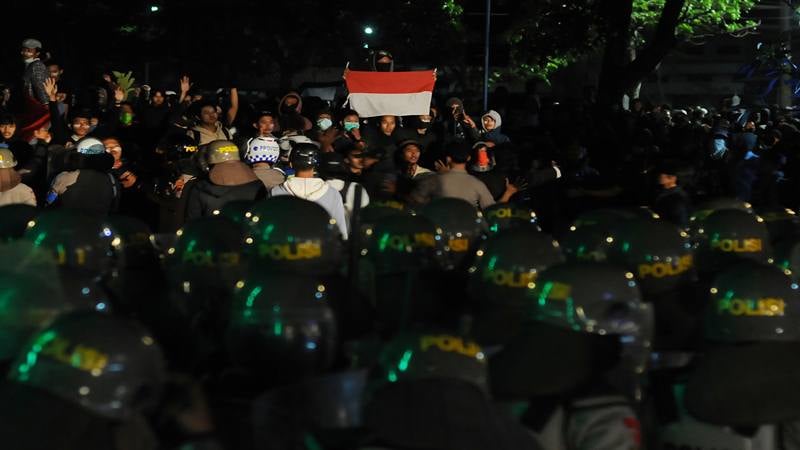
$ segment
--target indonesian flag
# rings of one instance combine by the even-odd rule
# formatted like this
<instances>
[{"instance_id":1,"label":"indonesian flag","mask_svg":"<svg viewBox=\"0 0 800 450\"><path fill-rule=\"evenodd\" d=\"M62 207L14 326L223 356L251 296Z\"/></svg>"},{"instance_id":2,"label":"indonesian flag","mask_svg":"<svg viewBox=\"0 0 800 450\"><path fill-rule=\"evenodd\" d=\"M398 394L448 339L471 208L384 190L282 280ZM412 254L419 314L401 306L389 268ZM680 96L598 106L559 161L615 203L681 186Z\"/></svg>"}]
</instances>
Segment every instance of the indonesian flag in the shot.
<instances>
[{"instance_id":1,"label":"indonesian flag","mask_svg":"<svg viewBox=\"0 0 800 450\"><path fill-rule=\"evenodd\" d=\"M426 71L398 72L383 72L347 71L346 82L349 93L348 98L351 108L358 112L360 117L372 117L386 115L404 116L428 114L435 81L433 69Z\"/></svg>"}]
</instances>

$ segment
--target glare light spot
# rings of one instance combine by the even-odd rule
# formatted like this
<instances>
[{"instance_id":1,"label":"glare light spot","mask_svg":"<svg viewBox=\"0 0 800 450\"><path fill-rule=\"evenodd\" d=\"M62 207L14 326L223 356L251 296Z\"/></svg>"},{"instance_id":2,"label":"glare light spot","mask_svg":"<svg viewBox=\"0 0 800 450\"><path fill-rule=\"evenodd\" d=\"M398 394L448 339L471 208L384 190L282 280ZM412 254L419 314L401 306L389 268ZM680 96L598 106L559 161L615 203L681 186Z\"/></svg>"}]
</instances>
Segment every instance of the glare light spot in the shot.
<instances>
[{"instance_id":1,"label":"glare light spot","mask_svg":"<svg viewBox=\"0 0 800 450\"><path fill-rule=\"evenodd\" d=\"M608 243L612 243L614 241L613 237L610 236L606 238L606 242Z\"/></svg>"},{"instance_id":2,"label":"glare light spot","mask_svg":"<svg viewBox=\"0 0 800 450\"><path fill-rule=\"evenodd\" d=\"M237 289L242 289L245 285L244 281L240 280L241 281L237 281L236 285L235 285Z\"/></svg>"},{"instance_id":3,"label":"glare light spot","mask_svg":"<svg viewBox=\"0 0 800 450\"><path fill-rule=\"evenodd\" d=\"M253 244L254 241L252 237L249 237L245 239L246 244Z\"/></svg>"},{"instance_id":4,"label":"glare light spot","mask_svg":"<svg viewBox=\"0 0 800 450\"><path fill-rule=\"evenodd\" d=\"M477 360L484 360L485 358L485 356L483 352L477 352L475 356Z\"/></svg>"},{"instance_id":5,"label":"glare light spot","mask_svg":"<svg viewBox=\"0 0 800 450\"><path fill-rule=\"evenodd\" d=\"M482 250L478 250L476 253L476 255L480 257L484 255L484 251Z\"/></svg>"},{"instance_id":6,"label":"glare light spot","mask_svg":"<svg viewBox=\"0 0 800 450\"><path fill-rule=\"evenodd\" d=\"M373 230L370 228L368 228L365 232L366 235L369 236L373 234Z\"/></svg>"},{"instance_id":7,"label":"glare light spot","mask_svg":"<svg viewBox=\"0 0 800 450\"><path fill-rule=\"evenodd\" d=\"M793 283L790 285L791 289L795 290L798 289L798 285L797 283Z\"/></svg>"},{"instance_id":8,"label":"glare light spot","mask_svg":"<svg viewBox=\"0 0 800 450\"><path fill-rule=\"evenodd\" d=\"M191 291L191 286L190 282L186 281L184 281L182 285L184 293L190 293Z\"/></svg>"},{"instance_id":9,"label":"glare light spot","mask_svg":"<svg viewBox=\"0 0 800 450\"><path fill-rule=\"evenodd\" d=\"M153 345L154 341L151 336L143 336L141 340L144 345L148 346Z\"/></svg>"},{"instance_id":10,"label":"glare light spot","mask_svg":"<svg viewBox=\"0 0 800 450\"><path fill-rule=\"evenodd\" d=\"M36 222L32 220L28 222L27 225L28 228L33 228L36 224Z\"/></svg>"},{"instance_id":11,"label":"glare light spot","mask_svg":"<svg viewBox=\"0 0 800 450\"><path fill-rule=\"evenodd\" d=\"M103 311L105 310L107 306L105 303L101 302L97 304L95 308L98 311Z\"/></svg>"},{"instance_id":12,"label":"glare light spot","mask_svg":"<svg viewBox=\"0 0 800 450\"><path fill-rule=\"evenodd\" d=\"M323 294L320 292L316 292L318 293L314 293L316 294L314 295L317 300L319 300L323 298Z\"/></svg>"},{"instance_id":13,"label":"glare light spot","mask_svg":"<svg viewBox=\"0 0 800 450\"><path fill-rule=\"evenodd\" d=\"M82 295L88 295L90 292L90 288L86 287L83 287L81 290Z\"/></svg>"},{"instance_id":14,"label":"glare light spot","mask_svg":"<svg viewBox=\"0 0 800 450\"><path fill-rule=\"evenodd\" d=\"M250 218L252 217L252 213L250 212L246 212L245 215L246 218Z\"/></svg>"},{"instance_id":15,"label":"glare light spot","mask_svg":"<svg viewBox=\"0 0 800 450\"><path fill-rule=\"evenodd\" d=\"M176 235L179 237L183 235L183 229L180 229L176 231Z\"/></svg>"},{"instance_id":16,"label":"glare light spot","mask_svg":"<svg viewBox=\"0 0 800 450\"><path fill-rule=\"evenodd\" d=\"M314 350L317 348L317 344L314 342L307 342L305 345L306 349L310 350Z\"/></svg>"},{"instance_id":17,"label":"glare light spot","mask_svg":"<svg viewBox=\"0 0 800 450\"><path fill-rule=\"evenodd\" d=\"M629 279L629 280L634 278L634 277L633 273L629 272L626 272L625 274L625 278Z\"/></svg>"},{"instance_id":18,"label":"glare light spot","mask_svg":"<svg viewBox=\"0 0 800 450\"><path fill-rule=\"evenodd\" d=\"M92 368L91 372L90 372L92 376L97 377L101 375L102 373L101 369L95 368L93 370Z\"/></svg>"},{"instance_id":19,"label":"glare light spot","mask_svg":"<svg viewBox=\"0 0 800 450\"><path fill-rule=\"evenodd\" d=\"M716 294L718 293L718 289L716 287L712 287L711 289L710 287L710 293L712 294Z\"/></svg>"},{"instance_id":20,"label":"glare light spot","mask_svg":"<svg viewBox=\"0 0 800 450\"><path fill-rule=\"evenodd\" d=\"M325 292L326 289L325 286L320 284L319 286L318 284L317 291L320 292Z\"/></svg>"},{"instance_id":21,"label":"glare light spot","mask_svg":"<svg viewBox=\"0 0 800 450\"><path fill-rule=\"evenodd\" d=\"M252 219L251 219L253 223L255 223L259 222L260 219L259 216L254 216L256 215L252 216Z\"/></svg>"},{"instance_id":22,"label":"glare light spot","mask_svg":"<svg viewBox=\"0 0 800 450\"><path fill-rule=\"evenodd\" d=\"M116 237L112 240L111 245L115 247L116 247L120 246L121 242L121 239L118 237Z\"/></svg>"},{"instance_id":23,"label":"glare light spot","mask_svg":"<svg viewBox=\"0 0 800 450\"><path fill-rule=\"evenodd\" d=\"M106 227L102 231L104 236L109 237L113 234L112 233L110 229Z\"/></svg>"},{"instance_id":24,"label":"glare light spot","mask_svg":"<svg viewBox=\"0 0 800 450\"><path fill-rule=\"evenodd\" d=\"M79 394L83 396L84 396L88 395L90 391L89 387L85 386L83 386L79 388Z\"/></svg>"},{"instance_id":25,"label":"glare light spot","mask_svg":"<svg viewBox=\"0 0 800 450\"><path fill-rule=\"evenodd\" d=\"M569 227L570 231L576 231L577 229L577 227L573 225Z\"/></svg>"},{"instance_id":26,"label":"glare light spot","mask_svg":"<svg viewBox=\"0 0 800 450\"><path fill-rule=\"evenodd\" d=\"M527 285L528 288L530 289L534 289L536 286L537 285L533 282L529 282Z\"/></svg>"},{"instance_id":27,"label":"glare light spot","mask_svg":"<svg viewBox=\"0 0 800 450\"><path fill-rule=\"evenodd\" d=\"M212 213L212 215L218 215L220 214L220 210L213 210Z\"/></svg>"},{"instance_id":28,"label":"glare light spot","mask_svg":"<svg viewBox=\"0 0 800 450\"><path fill-rule=\"evenodd\" d=\"M330 225L336 225L336 223L337 223L335 219L330 219L329 222Z\"/></svg>"}]
</instances>

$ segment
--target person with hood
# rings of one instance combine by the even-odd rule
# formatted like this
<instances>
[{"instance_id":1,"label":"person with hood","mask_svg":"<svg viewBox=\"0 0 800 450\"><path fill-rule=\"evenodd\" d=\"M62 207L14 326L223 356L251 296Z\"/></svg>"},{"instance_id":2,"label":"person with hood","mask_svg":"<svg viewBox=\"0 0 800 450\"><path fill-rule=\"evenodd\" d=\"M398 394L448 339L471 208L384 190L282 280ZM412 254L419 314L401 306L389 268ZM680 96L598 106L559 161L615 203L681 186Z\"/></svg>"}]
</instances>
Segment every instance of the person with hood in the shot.
<instances>
[{"instance_id":1,"label":"person with hood","mask_svg":"<svg viewBox=\"0 0 800 450\"><path fill-rule=\"evenodd\" d=\"M59 154L65 161L61 164L63 170L54 178L45 202L49 205L106 215L118 209L121 191L119 182L112 172L114 161L114 156L107 152L103 143L95 138L87 137L78 142L76 151L69 151Z\"/></svg>"},{"instance_id":2,"label":"person with hood","mask_svg":"<svg viewBox=\"0 0 800 450\"><path fill-rule=\"evenodd\" d=\"M443 127L443 144L447 145L454 142L466 142L470 143L478 140L480 136L475 123L465 112L463 102L461 99L454 97L447 100L445 110L442 115L443 119L442 123Z\"/></svg>"},{"instance_id":3,"label":"person with hood","mask_svg":"<svg viewBox=\"0 0 800 450\"><path fill-rule=\"evenodd\" d=\"M21 176L15 169L17 162L12 152L6 147L0 147L0 206L15 204L26 204L32 206L36 206L36 198L32 189L21 182Z\"/></svg>"},{"instance_id":4,"label":"person with hood","mask_svg":"<svg viewBox=\"0 0 800 450\"><path fill-rule=\"evenodd\" d=\"M285 173L279 169L274 167L280 156L280 146L275 138L258 136L248 140L246 144L245 160L252 168L254 173L263 183L266 189L270 189L284 182L286 178Z\"/></svg>"},{"instance_id":5,"label":"person with hood","mask_svg":"<svg viewBox=\"0 0 800 450\"><path fill-rule=\"evenodd\" d=\"M302 115L302 109L303 105L302 98L298 92L294 91L290 91L282 98L279 104L279 124L281 131L287 127L286 122L289 121L293 123L298 119L302 120L302 130L298 131L307 131L311 130L313 125L310 120L303 116Z\"/></svg>"},{"instance_id":6,"label":"person with hood","mask_svg":"<svg viewBox=\"0 0 800 450\"><path fill-rule=\"evenodd\" d=\"M205 151L208 165L211 167L207 178L198 181L188 195L186 207L186 218L190 220L199 217L210 216L221 209L226 204L233 201L255 201L264 196L266 191L262 182L256 175L253 170L240 160L238 147L233 142L226 140L216 140L209 144Z\"/></svg>"},{"instance_id":7,"label":"person with hood","mask_svg":"<svg viewBox=\"0 0 800 450\"><path fill-rule=\"evenodd\" d=\"M498 145L510 143L510 138L501 131L502 121L500 114L493 110L490 110L481 117L482 131L481 133L483 140L488 140L493 142Z\"/></svg>"},{"instance_id":8,"label":"person with hood","mask_svg":"<svg viewBox=\"0 0 800 450\"><path fill-rule=\"evenodd\" d=\"M293 146L290 158L290 164L295 173L293 177L288 178L285 182L275 187L270 191L272 196L290 195L314 202L322 206L336 223L344 239L347 239L348 233L344 206L341 194L322 179L315 176L315 171L320 163L320 153L315 145L308 143L301 143Z\"/></svg>"},{"instance_id":9,"label":"person with hood","mask_svg":"<svg viewBox=\"0 0 800 450\"><path fill-rule=\"evenodd\" d=\"M394 62L392 54L386 50L380 50L372 54L372 70L380 72L394 72Z\"/></svg>"}]
</instances>

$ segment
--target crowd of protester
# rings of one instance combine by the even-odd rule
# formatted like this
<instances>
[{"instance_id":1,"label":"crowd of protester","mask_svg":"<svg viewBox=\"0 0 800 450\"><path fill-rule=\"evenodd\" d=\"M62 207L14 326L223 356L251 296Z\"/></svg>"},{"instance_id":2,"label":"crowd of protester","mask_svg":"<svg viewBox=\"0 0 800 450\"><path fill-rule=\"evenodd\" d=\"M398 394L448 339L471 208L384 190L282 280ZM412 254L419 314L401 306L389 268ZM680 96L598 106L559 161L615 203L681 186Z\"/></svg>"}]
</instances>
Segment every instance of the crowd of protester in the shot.
<instances>
[{"instance_id":1,"label":"crowd of protester","mask_svg":"<svg viewBox=\"0 0 800 450\"><path fill-rule=\"evenodd\" d=\"M338 98L330 102L294 91L266 99L241 96L236 86L195 86L189 73L168 86L126 85L108 75L83 86L68 85L69 73L32 38L21 43L25 69L16 88L4 91L0 107L0 355L6 379L0 386L0 441L15 449L529 449L749 448L800 449L800 402L794 387L800 378L800 296L794 270L800 263L800 221L795 216L800 168L800 121L789 108L746 106L736 96L713 107L676 108L634 99L627 108L600 112L591 98L560 103L530 90L521 96L496 88L486 112L468 113L472 100L436 90L429 112L416 116L361 117ZM390 52L376 52L371 70L396 70Z\"/></svg>"}]
</instances>

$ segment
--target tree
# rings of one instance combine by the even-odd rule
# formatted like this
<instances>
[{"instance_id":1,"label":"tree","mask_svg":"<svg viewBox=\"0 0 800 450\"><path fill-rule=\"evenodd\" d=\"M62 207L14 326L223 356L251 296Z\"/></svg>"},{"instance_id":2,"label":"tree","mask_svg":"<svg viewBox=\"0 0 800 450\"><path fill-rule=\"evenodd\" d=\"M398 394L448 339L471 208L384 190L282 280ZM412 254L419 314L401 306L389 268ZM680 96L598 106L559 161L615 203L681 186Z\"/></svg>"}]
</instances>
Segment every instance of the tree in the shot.
<instances>
[{"instance_id":1,"label":"tree","mask_svg":"<svg viewBox=\"0 0 800 450\"><path fill-rule=\"evenodd\" d=\"M683 42L700 44L707 38L723 34L742 35L752 31L758 25L744 15L755 5L756 0L589 0L582 2L569 2L562 0L541 0L521 3L522 10L507 37L512 45L512 58L515 75L524 78L541 78L546 80L555 71L587 56L603 52L599 81L598 102L605 107L617 103L624 93L628 92L653 71L669 52Z\"/></svg>"}]
</instances>

